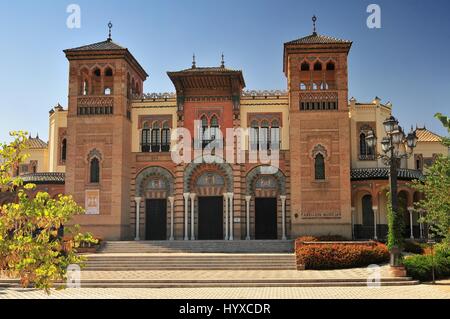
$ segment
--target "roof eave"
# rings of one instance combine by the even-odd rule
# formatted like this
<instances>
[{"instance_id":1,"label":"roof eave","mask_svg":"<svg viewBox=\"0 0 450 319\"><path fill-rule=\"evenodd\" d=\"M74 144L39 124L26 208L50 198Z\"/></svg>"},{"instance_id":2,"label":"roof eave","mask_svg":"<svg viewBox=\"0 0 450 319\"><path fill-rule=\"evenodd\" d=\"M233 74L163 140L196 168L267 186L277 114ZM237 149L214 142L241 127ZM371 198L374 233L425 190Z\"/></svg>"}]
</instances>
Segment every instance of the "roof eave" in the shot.
<instances>
[{"instance_id":1,"label":"roof eave","mask_svg":"<svg viewBox=\"0 0 450 319\"><path fill-rule=\"evenodd\" d=\"M132 54L129 50L124 48L125 49L112 49L102 50L104 49L96 50L79 50L71 49L63 50L67 59L72 60L82 59L92 59L96 56L108 55L109 56L119 56L128 58L130 63L135 66L137 70L141 75L144 81L149 77L149 75L142 66Z\"/></svg>"}]
</instances>

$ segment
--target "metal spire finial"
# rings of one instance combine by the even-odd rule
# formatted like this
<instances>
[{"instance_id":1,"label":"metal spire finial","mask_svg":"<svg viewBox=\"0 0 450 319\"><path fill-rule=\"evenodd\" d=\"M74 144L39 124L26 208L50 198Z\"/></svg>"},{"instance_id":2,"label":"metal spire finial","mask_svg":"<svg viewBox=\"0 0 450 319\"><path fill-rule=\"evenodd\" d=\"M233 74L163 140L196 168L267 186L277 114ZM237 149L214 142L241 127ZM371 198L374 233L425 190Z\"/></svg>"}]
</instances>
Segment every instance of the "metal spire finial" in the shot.
<instances>
[{"instance_id":1,"label":"metal spire finial","mask_svg":"<svg viewBox=\"0 0 450 319\"><path fill-rule=\"evenodd\" d=\"M221 63L221 67L224 68L225 68L224 54L222 52L221 59L222 57Z\"/></svg>"},{"instance_id":2,"label":"metal spire finial","mask_svg":"<svg viewBox=\"0 0 450 319\"><path fill-rule=\"evenodd\" d=\"M108 40L111 41L112 39L112 29L113 25L111 21L108 23L109 33Z\"/></svg>"},{"instance_id":3,"label":"metal spire finial","mask_svg":"<svg viewBox=\"0 0 450 319\"><path fill-rule=\"evenodd\" d=\"M196 57L194 52L193 56L192 67L192 69L196 68Z\"/></svg>"},{"instance_id":4,"label":"metal spire finial","mask_svg":"<svg viewBox=\"0 0 450 319\"><path fill-rule=\"evenodd\" d=\"M313 34L317 34L316 26L317 18L315 15L312 17L313 25Z\"/></svg>"}]
</instances>

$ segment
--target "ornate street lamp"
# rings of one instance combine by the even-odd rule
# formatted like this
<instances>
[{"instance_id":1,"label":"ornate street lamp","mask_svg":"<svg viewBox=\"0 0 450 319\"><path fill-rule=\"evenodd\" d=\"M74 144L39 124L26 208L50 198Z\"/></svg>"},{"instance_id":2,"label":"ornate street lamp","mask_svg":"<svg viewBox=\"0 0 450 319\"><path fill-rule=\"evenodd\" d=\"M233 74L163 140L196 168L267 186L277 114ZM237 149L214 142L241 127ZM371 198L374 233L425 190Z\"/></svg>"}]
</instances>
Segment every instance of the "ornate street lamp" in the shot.
<instances>
[{"instance_id":1,"label":"ornate street lamp","mask_svg":"<svg viewBox=\"0 0 450 319\"><path fill-rule=\"evenodd\" d=\"M398 120L395 117L391 116L390 117L386 119L383 123L385 131L387 134L391 134L394 130L395 126L399 125L398 124Z\"/></svg>"},{"instance_id":2,"label":"ornate street lamp","mask_svg":"<svg viewBox=\"0 0 450 319\"><path fill-rule=\"evenodd\" d=\"M397 179L398 175L398 162L403 158L409 158L412 154L413 149L416 147L417 141L417 136L415 131L411 127L411 132L405 137L404 131L399 125L398 121L395 117L391 116L383 122L383 125L387 136L382 139L381 144L381 148L384 154L380 154L376 152L378 158L382 159L385 164L390 167L390 186L392 213L394 214L394 221L388 226L390 227L389 231L395 233L397 238L401 236L400 221L397 189L398 189ZM400 267L400 262L401 250L396 246L391 249L390 265L393 267ZM366 141L368 146L376 149L377 142L377 138L374 132L372 131L367 134Z\"/></svg>"}]
</instances>

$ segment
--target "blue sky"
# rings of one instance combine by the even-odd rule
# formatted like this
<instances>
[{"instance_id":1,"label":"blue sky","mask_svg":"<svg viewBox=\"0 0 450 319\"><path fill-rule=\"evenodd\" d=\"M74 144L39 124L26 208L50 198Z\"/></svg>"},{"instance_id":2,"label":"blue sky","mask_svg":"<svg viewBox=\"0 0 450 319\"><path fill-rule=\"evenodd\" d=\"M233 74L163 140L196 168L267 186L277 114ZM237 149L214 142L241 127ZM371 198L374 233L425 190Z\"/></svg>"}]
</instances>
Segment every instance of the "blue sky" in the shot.
<instances>
[{"instance_id":1,"label":"blue sky","mask_svg":"<svg viewBox=\"0 0 450 319\"><path fill-rule=\"evenodd\" d=\"M289 0L183 0L73 1L51 0L29 1L20 0L11 2L1 1L0 6L0 37L2 45L0 64L0 141L6 140L10 130L24 129L38 135L46 140L48 136L48 110L57 103L67 106L68 64L61 50L104 40L107 36L107 22L113 20L113 41L129 48L151 76L145 83L145 92L174 91L173 87L165 72L190 67L193 51L197 56L197 64L201 66L219 65L221 52L225 54L226 65L231 68L242 69L248 89L286 89L286 80L282 71L283 43L310 34L312 30L311 15L318 15L318 32L355 41L349 59L349 95L361 101L370 101L377 95L385 102L392 101L395 114L405 128L419 123L440 134L447 133L433 117L436 112L450 113L450 20L448 16L450 4L449 0L405 0L387 1L375 0L317 1ZM370 29L366 27L367 6L373 2L381 6L382 29ZM69 29L66 25L68 5L74 3L81 6L81 29Z\"/></svg>"}]
</instances>

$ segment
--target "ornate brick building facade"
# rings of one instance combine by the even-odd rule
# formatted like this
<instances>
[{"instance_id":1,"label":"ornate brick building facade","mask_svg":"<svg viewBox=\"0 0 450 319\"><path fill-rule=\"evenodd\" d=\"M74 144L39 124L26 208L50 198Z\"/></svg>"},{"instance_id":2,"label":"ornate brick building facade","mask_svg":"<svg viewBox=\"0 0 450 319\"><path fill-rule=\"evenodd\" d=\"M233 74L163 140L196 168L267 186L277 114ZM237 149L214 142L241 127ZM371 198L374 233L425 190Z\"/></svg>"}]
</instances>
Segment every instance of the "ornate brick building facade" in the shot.
<instances>
[{"instance_id":1,"label":"ornate brick building facade","mask_svg":"<svg viewBox=\"0 0 450 319\"><path fill-rule=\"evenodd\" d=\"M353 98L348 104L348 56L352 42L322 35L315 31L310 35L284 44L284 71L287 81L287 91L243 91L246 85L242 71L226 68L224 61L218 67L198 67L195 60L189 69L168 73L176 93L143 94L143 84L149 75L128 50L114 43L110 37L105 41L64 51L69 62L69 95L67 111L59 105L51 110L47 165L49 173L38 171L24 175L25 181L38 183L38 188L55 193L64 192L73 196L78 203L86 208L87 214L75 219L86 230L106 239L127 240L218 240L285 239L303 235L340 235L350 238L381 238L386 234L386 203L387 169L375 156L376 150L368 149L364 136L366 130L374 130L378 136L383 136L382 121L391 114L392 106L377 99L369 103L359 103ZM404 197L405 214L412 236L424 236L422 226L417 223L418 212L413 211L413 201L420 198L405 183L421 176L425 161L432 162L432 157L449 151L439 143L441 138L421 128L415 157L401 164L400 176L401 190ZM176 163L171 156L181 137L173 132L178 128L186 128L193 138L184 140L183 154L195 148L202 150L219 135L226 135L227 129L251 129L249 134L219 143L209 157L189 163ZM260 158L256 161L250 161L253 150L264 150L267 156L279 153L277 170ZM234 161L223 161L226 152L233 152Z\"/></svg>"}]
</instances>

